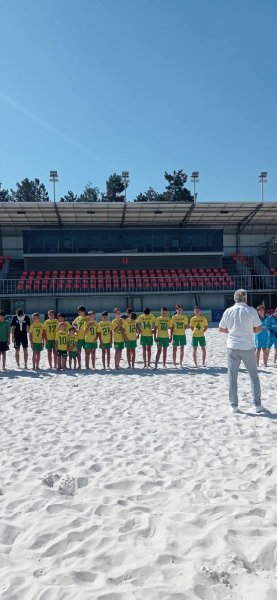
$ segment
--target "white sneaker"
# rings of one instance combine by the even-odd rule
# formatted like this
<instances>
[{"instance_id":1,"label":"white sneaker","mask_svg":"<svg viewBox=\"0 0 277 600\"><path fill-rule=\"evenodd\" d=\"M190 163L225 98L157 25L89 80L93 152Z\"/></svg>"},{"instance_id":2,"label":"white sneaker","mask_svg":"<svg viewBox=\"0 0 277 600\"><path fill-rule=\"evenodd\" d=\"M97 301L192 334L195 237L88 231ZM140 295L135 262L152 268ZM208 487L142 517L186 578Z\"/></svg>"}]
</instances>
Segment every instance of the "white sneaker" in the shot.
<instances>
[{"instance_id":1,"label":"white sneaker","mask_svg":"<svg viewBox=\"0 0 277 600\"><path fill-rule=\"evenodd\" d=\"M239 410L237 406L231 406L231 412L234 414L238 414L239 412Z\"/></svg>"},{"instance_id":2,"label":"white sneaker","mask_svg":"<svg viewBox=\"0 0 277 600\"><path fill-rule=\"evenodd\" d=\"M261 405L257 405L259 406L255 406L255 412L258 414L262 412L266 412L266 409Z\"/></svg>"}]
</instances>

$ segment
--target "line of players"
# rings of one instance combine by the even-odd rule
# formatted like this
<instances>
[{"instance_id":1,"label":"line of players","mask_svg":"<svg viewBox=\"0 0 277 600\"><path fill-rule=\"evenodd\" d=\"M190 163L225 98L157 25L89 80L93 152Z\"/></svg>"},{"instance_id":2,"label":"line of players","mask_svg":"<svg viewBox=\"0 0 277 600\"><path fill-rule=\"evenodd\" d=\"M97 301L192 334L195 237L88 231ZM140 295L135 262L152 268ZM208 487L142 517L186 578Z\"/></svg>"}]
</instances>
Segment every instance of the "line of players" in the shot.
<instances>
[{"instance_id":1,"label":"line of players","mask_svg":"<svg viewBox=\"0 0 277 600\"><path fill-rule=\"evenodd\" d=\"M145 308L142 315L137 316L130 307L123 316L119 308L114 308L114 319L109 321L108 312L103 311L101 321L97 322L93 311L86 312L85 306L79 306L77 310L78 315L71 324L65 320L65 316L62 312L55 318L54 310L48 310L47 318L43 324L40 320L39 313L33 313L31 324L29 317L20 309L11 321L11 332L17 366L20 367L20 349L22 345L24 356L24 365L27 369L28 353L28 334L33 353L33 369L39 370L41 352L45 346L48 353L48 363L50 368L54 367L60 370L67 368L67 359L69 359L69 368L81 368L81 352L85 349L85 367L95 369L96 353L98 342L102 353L102 362L103 368L110 368L110 351L113 343L114 347L114 369L119 370L123 349L126 348L128 368L135 367L137 341L139 337L142 348L144 368L151 367L152 351L153 342L157 343L157 350L154 364L157 369L162 354L162 366L166 368L168 344L173 343L173 363L177 367L177 349L180 348L179 363L182 368L184 359L184 348L187 342L186 337L186 331L189 326L192 332L193 362L197 367L197 349L199 344L202 352L202 365L205 366L206 356L206 346L205 333L208 327L208 320L202 315L199 307L194 307L194 315L188 324L188 317L183 314L183 308L182 304L176 304L176 315L170 317L167 307L162 307L160 316L156 317L151 313L149 308ZM3 357L3 368L5 368L6 360L4 346L0 347L0 353ZM8 350L9 335L6 344Z\"/></svg>"}]
</instances>

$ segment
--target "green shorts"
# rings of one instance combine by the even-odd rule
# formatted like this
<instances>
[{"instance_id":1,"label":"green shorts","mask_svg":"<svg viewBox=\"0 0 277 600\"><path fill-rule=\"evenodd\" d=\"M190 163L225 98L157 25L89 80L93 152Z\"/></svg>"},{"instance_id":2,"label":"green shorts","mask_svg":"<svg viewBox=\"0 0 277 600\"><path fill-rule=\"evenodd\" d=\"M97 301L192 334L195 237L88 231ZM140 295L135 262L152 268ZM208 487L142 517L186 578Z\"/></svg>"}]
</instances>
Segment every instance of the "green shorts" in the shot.
<instances>
[{"instance_id":1,"label":"green shorts","mask_svg":"<svg viewBox=\"0 0 277 600\"><path fill-rule=\"evenodd\" d=\"M48 340L46 343L46 349L49 350L55 349L55 340Z\"/></svg>"},{"instance_id":2,"label":"green shorts","mask_svg":"<svg viewBox=\"0 0 277 600\"><path fill-rule=\"evenodd\" d=\"M112 346L111 343L102 343L101 342L100 347L102 350L106 350L111 349Z\"/></svg>"},{"instance_id":3,"label":"green shorts","mask_svg":"<svg viewBox=\"0 0 277 600\"><path fill-rule=\"evenodd\" d=\"M76 359L77 357L77 351L69 351L68 355L70 359L71 358L72 359Z\"/></svg>"},{"instance_id":4,"label":"green shorts","mask_svg":"<svg viewBox=\"0 0 277 600\"><path fill-rule=\"evenodd\" d=\"M67 357L67 351L65 350L57 350L57 355L60 357Z\"/></svg>"},{"instance_id":5,"label":"green shorts","mask_svg":"<svg viewBox=\"0 0 277 600\"><path fill-rule=\"evenodd\" d=\"M143 346L152 346L153 344L153 336L141 336L140 343Z\"/></svg>"},{"instance_id":6,"label":"green shorts","mask_svg":"<svg viewBox=\"0 0 277 600\"><path fill-rule=\"evenodd\" d=\"M185 346L186 344L186 335L173 335L173 345L176 346Z\"/></svg>"},{"instance_id":7,"label":"green shorts","mask_svg":"<svg viewBox=\"0 0 277 600\"><path fill-rule=\"evenodd\" d=\"M78 339L77 344L78 350L82 350L80 349L85 348L85 340L83 339Z\"/></svg>"},{"instance_id":8,"label":"green shorts","mask_svg":"<svg viewBox=\"0 0 277 600\"><path fill-rule=\"evenodd\" d=\"M97 342L85 342L85 349L88 350L92 350L97 348Z\"/></svg>"},{"instance_id":9,"label":"green shorts","mask_svg":"<svg viewBox=\"0 0 277 600\"><path fill-rule=\"evenodd\" d=\"M120 350L124 349L124 342L114 342L114 347L116 350Z\"/></svg>"},{"instance_id":10,"label":"green shorts","mask_svg":"<svg viewBox=\"0 0 277 600\"><path fill-rule=\"evenodd\" d=\"M158 337L157 340L157 346L160 347L168 347L169 345L169 338L164 338Z\"/></svg>"},{"instance_id":11,"label":"green shorts","mask_svg":"<svg viewBox=\"0 0 277 600\"><path fill-rule=\"evenodd\" d=\"M192 345L193 347L197 347L199 344L202 347L206 346L206 340L204 336L196 337L197 336L192 336Z\"/></svg>"},{"instance_id":12,"label":"green shorts","mask_svg":"<svg viewBox=\"0 0 277 600\"><path fill-rule=\"evenodd\" d=\"M43 349L43 344L41 343L33 343L33 352L41 352Z\"/></svg>"},{"instance_id":13,"label":"green shorts","mask_svg":"<svg viewBox=\"0 0 277 600\"><path fill-rule=\"evenodd\" d=\"M125 347L128 349L132 348L136 348L137 346L137 341L135 340L126 340L125 343Z\"/></svg>"}]
</instances>

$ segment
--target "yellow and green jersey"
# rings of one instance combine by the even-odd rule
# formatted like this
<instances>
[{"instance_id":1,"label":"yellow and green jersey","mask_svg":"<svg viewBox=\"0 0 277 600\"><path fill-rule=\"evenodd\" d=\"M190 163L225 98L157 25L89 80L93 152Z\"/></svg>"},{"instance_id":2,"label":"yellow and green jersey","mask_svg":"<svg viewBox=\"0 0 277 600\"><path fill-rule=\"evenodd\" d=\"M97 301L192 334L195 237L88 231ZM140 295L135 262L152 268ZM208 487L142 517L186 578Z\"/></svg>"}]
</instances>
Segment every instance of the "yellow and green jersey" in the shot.
<instances>
[{"instance_id":1,"label":"yellow and green jersey","mask_svg":"<svg viewBox=\"0 0 277 600\"><path fill-rule=\"evenodd\" d=\"M141 336L148 336L146 337L152 336L153 332L153 327L155 324L155 318L153 314L145 315L143 314L138 317L138 326L141 332Z\"/></svg>"},{"instance_id":2,"label":"yellow and green jersey","mask_svg":"<svg viewBox=\"0 0 277 600\"><path fill-rule=\"evenodd\" d=\"M32 338L32 343L42 343L43 339L44 324L39 321L37 322L32 322L30 326L29 333L31 334Z\"/></svg>"},{"instance_id":3,"label":"yellow and green jersey","mask_svg":"<svg viewBox=\"0 0 277 600\"><path fill-rule=\"evenodd\" d=\"M111 341L111 322L107 321L102 321L100 322L99 322L97 327L97 331L100 335L100 342L103 344L110 343Z\"/></svg>"},{"instance_id":4,"label":"yellow and green jersey","mask_svg":"<svg viewBox=\"0 0 277 600\"><path fill-rule=\"evenodd\" d=\"M190 326L192 329L192 335L195 337L203 337L204 335L204 328L208 326L208 322L205 316L200 315L199 317L195 316L191 318L190 322Z\"/></svg>"},{"instance_id":5,"label":"yellow and green jersey","mask_svg":"<svg viewBox=\"0 0 277 600\"><path fill-rule=\"evenodd\" d=\"M78 338L77 334L72 334L74 335L68 335L68 350L71 352L76 352L78 348Z\"/></svg>"},{"instance_id":6,"label":"yellow and green jersey","mask_svg":"<svg viewBox=\"0 0 277 600\"><path fill-rule=\"evenodd\" d=\"M46 319L44 323L44 329L47 341L55 340L55 337L57 329L58 323L57 319Z\"/></svg>"},{"instance_id":7,"label":"yellow and green jersey","mask_svg":"<svg viewBox=\"0 0 277 600\"><path fill-rule=\"evenodd\" d=\"M137 320L133 320L129 318L125 319L124 319L123 323L123 327L125 332L126 339L129 341L132 341L137 339L137 332L136 328Z\"/></svg>"},{"instance_id":8,"label":"yellow and green jersey","mask_svg":"<svg viewBox=\"0 0 277 600\"><path fill-rule=\"evenodd\" d=\"M167 338L169 337L168 333L168 329L170 329L172 325L171 317L167 316L163 317L164 316L160 316L156 318L155 323L155 324L157 328L157 337L162 338Z\"/></svg>"},{"instance_id":9,"label":"yellow and green jersey","mask_svg":"<svg viewBox=\"0 0 277 600\"><path fill-rule=\"evenodd\" d=\"M85 332L85 341L90 343L92 342L96 342L97 338L97 331L98 323L95 321L88 321L86 325Z\"/></svg>"},{"instance_id":10,"label":"yellow and green jersey","mask_svg":"<svg viewBox=\"0 0 277 600\"><path fill-rule=\"evenodd\" d=\"M87 317L89 316L79 316L75 318L75 319L72 323L72 325L76 327L78 332L78 339L80 340L84 340L85 338L85 329L89 318Z\"/></svg>"},{"instance_id":11,"label":"yellow and green jersey","mask_svg":"<svg viewBox=\"0 0 277 600\"><path fill-rule=\"evenodd\" d=\"M68 346L68 334L66 330L62 331L57 331L55 339L56 340L56 344L57 350L66 351Z\"/></svg>"},{"instance_id":12,"label":"yellow and green jersey","mask_svg":"<svg viewBox=\"0 0 277 600\"><path fill-rule=\"evenodd\" d=\"M188 320L187 316L182 314L178 315L179 314L176 314L171 318L172 324L171 326L173 330L173 335L180 335L182 336L186 334L186 328L188 324Z\"/></svg>"},{"instance_id":13,"label":"yellow and green jersey","mask_svg":"<svg viewBox=\"0 0 277 600\"><path fill-rule=\"evenodd\" d=\"M111 327L113 332L114 338L114 342L118 343L119 342L124 342L125 337L124 336L124 330L123 326L124 320L120 318L115 318L112 322Z\"/></svg>"}]
</instances>

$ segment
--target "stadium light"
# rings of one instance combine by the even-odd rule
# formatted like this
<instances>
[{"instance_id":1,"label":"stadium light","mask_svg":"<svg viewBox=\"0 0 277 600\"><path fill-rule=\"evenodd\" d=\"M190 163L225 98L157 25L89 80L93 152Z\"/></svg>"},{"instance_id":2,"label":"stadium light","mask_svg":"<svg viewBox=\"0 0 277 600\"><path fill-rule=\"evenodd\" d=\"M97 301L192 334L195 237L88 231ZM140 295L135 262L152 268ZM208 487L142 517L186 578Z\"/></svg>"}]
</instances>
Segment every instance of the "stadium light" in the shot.
<instances>
[{"instance_id":1,"label":"stadium light","mask_svg":"<svg viewBox=\"0 0 277 600\"><path fill-rule=\"evenodd\" d=\"M53 182L54 198L54 202L56 202L55 187L56 182L59 182L58 175L57 171L53 170L51 170L50 173L50 177L49 181L52 182Z\"/></svg>"},{"instance_id":2,"label":"stadium light","mask_svg":"<svg viewBox=\"0 0 277 600\"><path fill-rule=\"evenodd\" d=\"M195 171L193 171L191 175L191 182L193 182L194 186L194 203L196 203L197 196L196 191L196 183L200 182L199 181L199 172Z\"/></svg>"},{"instance_id":3,"label":"stadium light","mask_svg":"<svg viewBox=\"0 0 277 600\"><path fill-rule=\"evenodd\" d=\"M263 198L264 194L263 193L263 187L265 182L266 184L267 180L267 172L262 170L259 176L259 181L261 184L261 201L263 204Z\"/></svg>"},{"instance_id":4,"label":"stadium light","mask_svg":"<svg viewBox=\"0 0 277 600\"><path fill-rule=\"evenodd\" d=\"M129 182L129 171L122 171L122 178L124 182L125 198L125 204L127 201L127 186Z\"/></svg>"}]
</instances>

